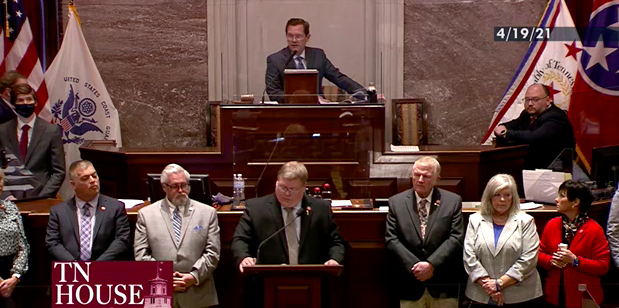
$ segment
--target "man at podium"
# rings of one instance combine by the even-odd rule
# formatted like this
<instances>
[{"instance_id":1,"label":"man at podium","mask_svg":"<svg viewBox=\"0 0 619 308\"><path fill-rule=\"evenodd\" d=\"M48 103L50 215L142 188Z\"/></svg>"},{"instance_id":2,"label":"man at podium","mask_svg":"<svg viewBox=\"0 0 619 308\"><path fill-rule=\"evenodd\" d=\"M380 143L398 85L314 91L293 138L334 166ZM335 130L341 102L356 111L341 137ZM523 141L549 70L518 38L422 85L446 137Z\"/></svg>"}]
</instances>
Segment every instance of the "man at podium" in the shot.
<instances>
[{"instance_id":1,"label":"man at podium","mask_svg":"<svg viewBox=\"0 0 619 308\"><path fill-rule=\"evenodd\" d=\"M258 264L314 264L337 265L343 262L345 251L345 243L333 218L330 206L326 201L304 195L308 176L307 170L304 165L295 161L284 164L279 170L275 187L275 193L259 198L250 199L246 201L246 209L236 228L231 246L234 259L242 273L243 267Z\"/></svg>"},{"instance_id":2,"label":"man at podium","mask_svg":"<svg viewBox=\"0 0 619 308\"><path fill-rule=\"evenodd\" d=\"M267 66L265 79L266 85L266 90L270 99L284 104L284 69L317 69L319 73L318 79L318 88L321 95L322 93L322 79L326 78L330 81L350 94L353 94L361 90L365 94L365 88L338 70L329 60L326 56L325 52L320 48L306 47L310 37L308 21L298 18L292 18L288 20L285 30L287 42L288 46L275 53L272 54L267 57Z\"/></svg>"}]
</instances>

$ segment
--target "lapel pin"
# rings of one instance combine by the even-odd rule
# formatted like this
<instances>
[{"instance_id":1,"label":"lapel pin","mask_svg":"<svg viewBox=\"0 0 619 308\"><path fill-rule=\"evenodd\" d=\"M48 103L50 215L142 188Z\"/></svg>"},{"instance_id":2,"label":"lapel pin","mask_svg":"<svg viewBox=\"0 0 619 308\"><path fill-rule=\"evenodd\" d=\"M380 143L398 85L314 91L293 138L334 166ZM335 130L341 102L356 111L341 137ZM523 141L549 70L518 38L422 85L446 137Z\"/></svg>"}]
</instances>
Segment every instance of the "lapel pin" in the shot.
<instances>
[{"instance_id":1,"label":"lapel pin","mask_svg":"<svg viewBox=\"0 0 619 308\"><path fill-rule=\"evenodd\" d=\"M193 208L191 207L190 206L189 211L193 211Z\"/></svg>"},{"instance_id":2,"label":"lapel pin","mask_svg":"<svg viewBox=\"0 0 619 308\"><path fill-rule=\"evenodd\" d=\"M308 217L311 212L311 208L312 207L308 206L306 208L306 215L308 215Z\"/></svg>"},{"instance_id":3,"label":"lapel pin","mask_svg":"<svg viewBox=\"0 0 619 308\"><path fill-rule=\"evenodd\" d=\"M100 209L101 211L105 211L106 210L105 206L101 206Z\"/></svg>"},{"instance_id":4,"label":"lapel pin","mask_svg":"<svg viewBox=\"0 0 619 308\"><path fill-rule=\"evenodd\" d=\"M440 206L440 199L437 199L434 204L436 205L434 206L438 206L436 207Z\"/></svg>"}]
</instances>

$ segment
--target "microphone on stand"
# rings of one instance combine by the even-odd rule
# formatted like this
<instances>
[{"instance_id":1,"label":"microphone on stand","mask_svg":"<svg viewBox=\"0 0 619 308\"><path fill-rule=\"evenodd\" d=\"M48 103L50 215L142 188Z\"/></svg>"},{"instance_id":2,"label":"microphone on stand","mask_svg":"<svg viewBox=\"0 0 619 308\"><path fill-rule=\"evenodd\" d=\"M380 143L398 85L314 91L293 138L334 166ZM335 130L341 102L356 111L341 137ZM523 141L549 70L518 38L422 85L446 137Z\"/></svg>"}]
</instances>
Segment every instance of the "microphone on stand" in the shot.
<instances>
[{"instance_id":1,"label":"microphone on stand","mask_svg":"<svg viewBox=\"0 0 619 308\"><path fill-rule=\"evenodd\" d=\"M275 74L267 84L262 94L261 103L264 104L265 94L269 86L271 85L281 72L281 70L278 70L277 74ZM297 50L292 50L292 53L286 61L284 66L284 70L290 62L297 53Z\"/></svg>"},{"instance_id":2,"label":"microphone on stand","mask_svg":"<svg viewBox=\"0 0 619 308\"><path fill-rule=\"evenodd\" d=\"M309 210L304 209L306 208L301 207L295 214L295 218L286 224L281 228L272 234L260 243L257 250L256 259L256 264L258 264L259 263L260 253L261 248L264 244L282 231L288 226L294 222L295 222L297 218L307 211L307 212L312 211L310 207Z\"/></svg>"}]
</instances>

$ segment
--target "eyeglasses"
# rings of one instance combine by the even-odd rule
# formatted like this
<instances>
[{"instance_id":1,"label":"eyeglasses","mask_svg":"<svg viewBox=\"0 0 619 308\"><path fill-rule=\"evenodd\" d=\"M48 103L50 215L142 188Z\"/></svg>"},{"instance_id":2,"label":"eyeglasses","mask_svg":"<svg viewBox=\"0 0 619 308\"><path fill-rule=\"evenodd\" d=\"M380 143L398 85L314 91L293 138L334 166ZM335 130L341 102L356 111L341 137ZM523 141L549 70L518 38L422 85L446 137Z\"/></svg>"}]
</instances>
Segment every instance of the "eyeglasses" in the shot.
<instances>
[{"instance_id":1,"label":"eyeglasses","mask_svg":"<svg viewBox=\"0 0 619 308\"><path fill-rule=\"evenodd\" d=\"M537 103L544 99L548 97L549 96L545 96L545 97L526 98L524 100L525 103L534 102L532 103Z\"/></svg>"},{"instance_id":2,"label":"eyeglasses","mask_svg":"<svg viewBox=\"0 0 619 308\"><path fill-rule=\"evenodd\" d=\"M164 185L169 188L174 190L178 190L179 188L183 190L186 190L189 186L190 185L186 182L182 183L176 184L173 185L170 185L166 183Z\"/></svg>"},{"instance_id":3,"label":"eyeglasses","mask_svg":"<svg viewBox=\"0 0 619 308\"><path fill-rule=\"evenodd\" d=\"M295 194L301 191L302 187L296 188L292 188L286 187L278 183L277 185L278 189L284 193Z\"/></svg>"},{"instance_id":4,"label":"eyeglasses","mask_svg":"<svg viewBox=\"0 0 619 308\"><path fill-rule=\"evenodd\" d=\"M295 40L298 41L303 39L307 36L303 35L295 35L287 34L286 36L287 40L291 41Z\"/></svg>"}]
</instances>

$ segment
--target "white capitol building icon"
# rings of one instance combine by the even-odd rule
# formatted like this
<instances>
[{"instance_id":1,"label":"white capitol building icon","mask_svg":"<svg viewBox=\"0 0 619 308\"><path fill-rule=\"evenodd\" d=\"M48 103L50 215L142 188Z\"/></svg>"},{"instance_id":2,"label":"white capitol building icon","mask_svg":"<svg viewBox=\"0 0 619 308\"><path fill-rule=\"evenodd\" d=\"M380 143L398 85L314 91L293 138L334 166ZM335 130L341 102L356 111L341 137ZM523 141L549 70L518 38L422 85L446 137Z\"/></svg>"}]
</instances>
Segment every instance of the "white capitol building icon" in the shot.
<instances>
[{"instance_id":1,"label":"white capitol building icon","mask_svg":"<svg viewBox=\"0 0 619 308\"><path fill-rule=\"evenodd\" d=\"M167 285L168 281L160 277L159 275L162 270L163 263L159 261L157 268L157 274L155 279L149 280L149 286L150 294L144 296L144 308L172 308L172 296L167 294Z\"/></svg>"}]
</instances>

